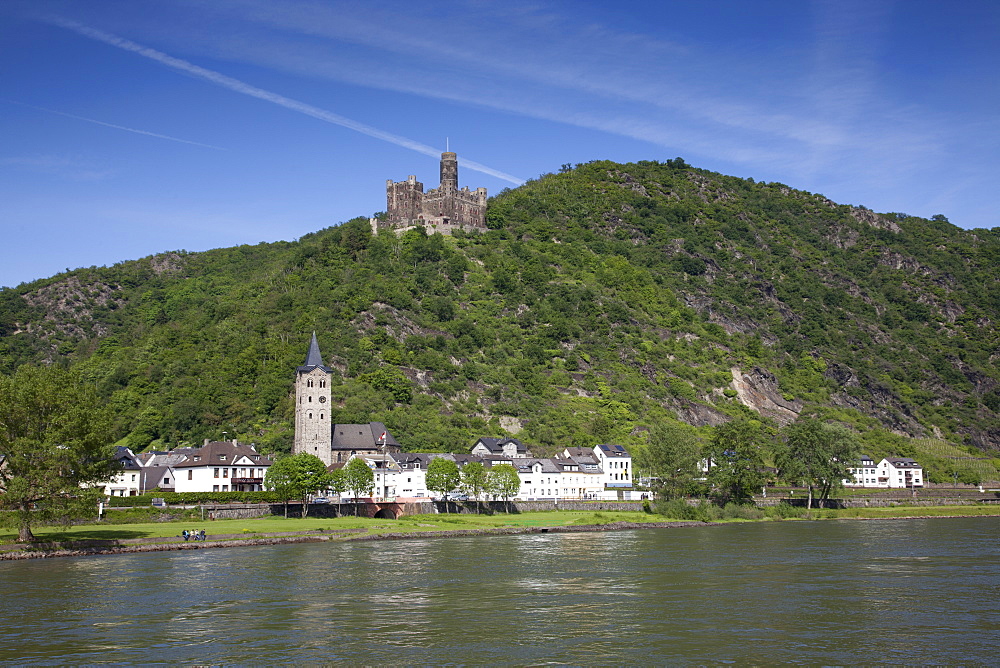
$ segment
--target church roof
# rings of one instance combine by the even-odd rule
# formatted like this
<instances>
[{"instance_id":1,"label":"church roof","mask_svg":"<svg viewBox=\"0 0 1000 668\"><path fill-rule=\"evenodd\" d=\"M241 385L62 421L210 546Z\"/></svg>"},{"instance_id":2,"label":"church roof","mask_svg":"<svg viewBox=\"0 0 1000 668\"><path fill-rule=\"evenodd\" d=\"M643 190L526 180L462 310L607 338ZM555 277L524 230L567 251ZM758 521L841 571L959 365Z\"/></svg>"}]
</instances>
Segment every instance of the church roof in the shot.
<instances>
[{"instance_id":1,"label":"church roof","mask_svg":"<svg viewBox=\"0 0 1000 668\"><path fill-rule=\"evenodd\" d=\"M384 424L380 422L372 422L365 424L332 424L332 439L331 446L333 450L372 450L381 449L383 442L381 436L385 433L384 445L400 447L399 443L388 431Z\"/></svg>"},{"instance_id":2,"label":"church roof","mask_svg":"<svg viewBox=\"0 0 1000 668\"><path fill-rule=\"evenodd\" d=\"M324 365L317 341L316 333L313 332L304 366L299 366L297 370L301 372L306 372L319 368L330 373L331 369Z\"/></svg>"}]
</instances>

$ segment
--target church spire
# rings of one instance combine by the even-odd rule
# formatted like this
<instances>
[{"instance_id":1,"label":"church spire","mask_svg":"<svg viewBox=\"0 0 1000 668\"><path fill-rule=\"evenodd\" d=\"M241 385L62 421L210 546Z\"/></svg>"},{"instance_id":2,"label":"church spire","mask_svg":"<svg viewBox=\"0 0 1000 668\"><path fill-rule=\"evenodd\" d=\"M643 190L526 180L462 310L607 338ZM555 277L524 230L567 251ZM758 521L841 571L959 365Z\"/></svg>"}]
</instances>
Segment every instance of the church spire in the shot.
<instances>
[{"instance_id":1,"label":"church spire","mask_svg":"<svg viewBox=\"0 0 1000 668\"><path fill-rule=\"evenodd\" d=\"M314 330L304 366L310 367L323 366L323 363L317 340L315 331Z\"/></svg>"}]
</instances>

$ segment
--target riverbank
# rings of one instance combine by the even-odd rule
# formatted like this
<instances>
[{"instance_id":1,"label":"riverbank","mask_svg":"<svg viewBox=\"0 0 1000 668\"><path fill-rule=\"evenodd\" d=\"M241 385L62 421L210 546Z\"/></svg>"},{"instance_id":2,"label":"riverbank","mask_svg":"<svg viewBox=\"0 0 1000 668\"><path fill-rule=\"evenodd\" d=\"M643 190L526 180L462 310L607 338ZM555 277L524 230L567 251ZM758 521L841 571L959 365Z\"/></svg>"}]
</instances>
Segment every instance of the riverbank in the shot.
<instances>
[{"instance_id":1,"label":"riverbank","mask_svg":"<svg viewBox=\"0 0 1000 668\"><path fill-rule=\"evenodd\" d=\"M35 543L28 545L0 545L0 560L11 560L189 550L253 546L357 540L361 541L456 537L466 536L598 532L661 528L708 527L721 524L691 521L636 522L618 521L609 523L588 525L514 526L470 529L450 529L435 531L365 533L363 529L328 531L317 529L301 533L287 532L283 535L255 536L247 537L246 533L219 536L212 540L179 542L173 539L139 539L68 541L63 543Z\"/></svg>"},{"instance_id":2,"label":"riverbank","mask_svg":"<svg viewBox=\"0 0 1000 668\"><path fill-rule=\"evenodd\" d=\"M409 516L394 520L376 520L363 517L289 519L274 517L245 520L225 520L193 526L191 522L126 525L85 525L64 530L40 529L43 539L30 544L14 544L10 535L0 534L0 560L6 560L204 549L313 542L387 540L470 536L612 531L653 528L716 527L727 522L706 522L694 520L675 520L641 512L591 513L562 511L503 515L439 515ZM870 519L901 519L950 517L1000 516L1000 507L989 506L913 507L815 510L802 518L727 521L773 521ZM202 529L209 531L209 541L186 541L179 535L182 529Z\"/></svg>"}]
</instances>

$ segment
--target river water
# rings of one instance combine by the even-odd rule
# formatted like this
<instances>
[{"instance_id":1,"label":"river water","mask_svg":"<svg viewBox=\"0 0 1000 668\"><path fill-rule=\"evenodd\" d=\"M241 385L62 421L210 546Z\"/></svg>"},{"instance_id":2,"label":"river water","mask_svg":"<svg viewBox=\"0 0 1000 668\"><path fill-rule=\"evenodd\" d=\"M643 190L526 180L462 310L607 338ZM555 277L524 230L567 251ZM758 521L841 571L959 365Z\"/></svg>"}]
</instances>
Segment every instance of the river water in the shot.
<instances>
[{"instance_id":1,"label":"river water","mask_svg":"<svg viewBox=\"0 0 1000 668\"><path fill-rule=\"evenodd\" d=\"M1000 659L1000 518L755 523L604 533L492 536L237 548L0 563L0 661L10 664L153 663L242 664L251 663L656 664L781 663L834 664L996 664Z\"/></svg>"}]
</instances>

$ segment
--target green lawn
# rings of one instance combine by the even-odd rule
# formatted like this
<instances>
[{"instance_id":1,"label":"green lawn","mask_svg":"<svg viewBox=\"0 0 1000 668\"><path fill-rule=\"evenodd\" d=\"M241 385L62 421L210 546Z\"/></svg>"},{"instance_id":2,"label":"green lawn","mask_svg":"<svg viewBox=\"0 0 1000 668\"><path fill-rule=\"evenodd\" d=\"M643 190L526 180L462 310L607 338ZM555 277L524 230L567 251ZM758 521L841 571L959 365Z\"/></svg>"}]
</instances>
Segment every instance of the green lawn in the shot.
<instances>
[{"instance_id":1,"label":"green lawn","mask_svg":"<svg viewBox=\"0 0 1000 668\"><path fill-rule=\"evenodd\" d=\"M472 514L440 514L409 516L394 520L347 517L337 518L285 518L276 516L254 519L205 521L190 520L128 524L92 524L69 527L37 527L34 532L39 541L56 541L174 537L179 536L182 530L205 530L209 537L231 534L244 535L248 537L285 532L300 532L315 531L334 532L352 529L366 529L370 534L431 532L438 531L487 529L501 527L533 527L604 524L620 521L635 522L653 522L666 521L673 518L639 512L550 511L513 514L476 515ZM825 519L960 516L1000 516L1000 506L897 506L888 508L813 509L809 519ZM0 544L14 543L16 530L0 528Z\"/></svg>"},{"instance_id":2,"label":"green lawn","mask_svg":"<svg viewBox=\"0 0 1000 668\"><path fill-rule=\"evenodd\" d=\"M618 521L644 522L661 521L665 518L640 512L610 512L555 511L522 514L468 515L449 514L409 516L394 520L347 517L335 518L285 518L278 516L253 519L205 521L189 520L127 524L92 524L69 527L39 527L32 530L39 541L53 541L171 537L180 535L182 530L205 530L209 537L227 534L243 534L247 535L320 530L334 532L341 530L363 528L372 533L403 533L518 526L557 526L606 523ZM16 539L16 531L9 528L0 529L0 544L11 543Z\"/></svg>"}]
</instances>

